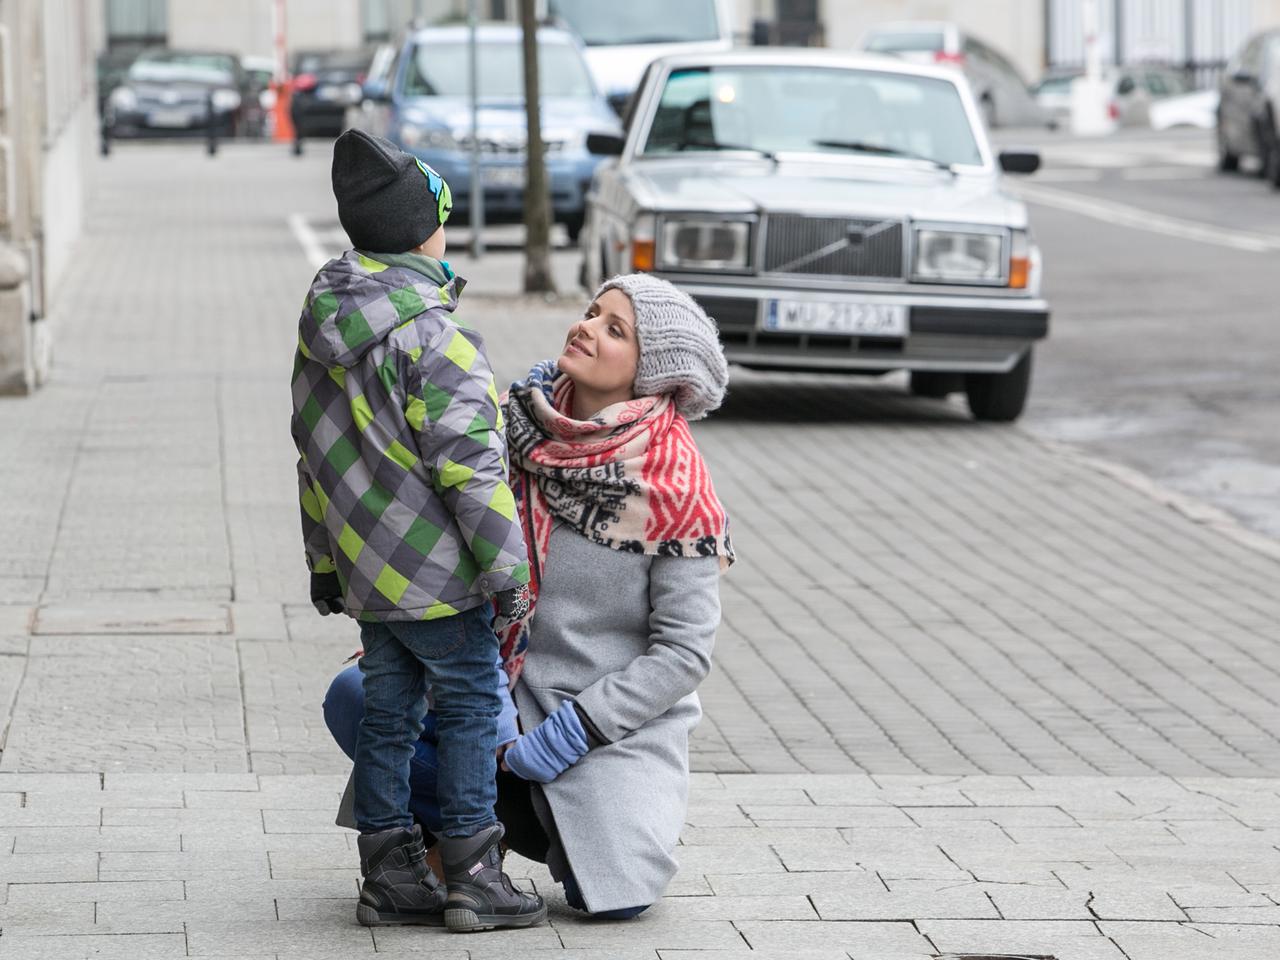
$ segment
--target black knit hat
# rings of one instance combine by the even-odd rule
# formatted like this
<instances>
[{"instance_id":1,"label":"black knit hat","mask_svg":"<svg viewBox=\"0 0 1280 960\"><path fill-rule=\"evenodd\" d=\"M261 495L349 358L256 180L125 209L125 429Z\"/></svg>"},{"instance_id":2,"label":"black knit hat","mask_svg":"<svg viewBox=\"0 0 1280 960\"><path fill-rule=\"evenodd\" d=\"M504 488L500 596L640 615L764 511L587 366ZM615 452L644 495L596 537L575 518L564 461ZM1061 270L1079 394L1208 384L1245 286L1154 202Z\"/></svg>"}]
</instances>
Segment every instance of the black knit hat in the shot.
<instances>
[{"instance_id":1,"label":"black knit hat","mask_svg":"<svg viewBox=\"0 0 1280 960\"><path fill-rule=\"evenodd\" d=\"M421 245L446 221L452 208L452 197L447 183L430 167L385 139L357 130L348 130L335 142L332 169L332 184L338 207L339 219L354 248L371 252L402 253Z\"/></svg>"}]
</instances>

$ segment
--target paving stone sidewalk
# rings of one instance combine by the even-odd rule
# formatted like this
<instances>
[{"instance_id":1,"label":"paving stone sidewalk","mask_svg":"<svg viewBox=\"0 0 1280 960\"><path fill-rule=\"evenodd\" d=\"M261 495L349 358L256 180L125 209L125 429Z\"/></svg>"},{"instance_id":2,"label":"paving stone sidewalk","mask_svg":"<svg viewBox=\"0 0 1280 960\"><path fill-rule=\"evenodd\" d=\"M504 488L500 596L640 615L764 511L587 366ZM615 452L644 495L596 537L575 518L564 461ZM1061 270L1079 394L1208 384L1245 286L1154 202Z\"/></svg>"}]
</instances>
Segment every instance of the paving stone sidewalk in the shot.
<instances>
[{"instance_id":1,"label":"paving stone sidewalk","mask_svg":"<svg viewBox=\"0 0 1280 960\"><path fill-rule=\"evenodd\" d=\"M1073 455L1012 429L972 425L957 406L905 398L894 384L737 375L727 407L696 430L732 517L741 560L723 583L725 618L692 757L696 775L677 877L665 901L636 922L608 926L576 918L540 866L516 861L514 869L553 901L552 923L533 932L460 938L422 930L367 931L352 922L357 860L350 835L331 824L347 763L325 733L318 708L328 681L357 643L350 622L317 618L305 599L287 422L287 385L296 313L311 272L288 218L332 218L325 160L233 146L213 161L182 145L123 149L99 167L84 242L59 297L57 380L35 398L0 401L0 698L7 724L0 765L0 958L342 957L379 953L436 957L921 958L945 953L1018 952L1069 958L1271 958L1280 953L1280 722L1280 561ZM555 348L580 301L489 297L474 285L463 301L506 379Z\"/></svg>"}]
</instances>

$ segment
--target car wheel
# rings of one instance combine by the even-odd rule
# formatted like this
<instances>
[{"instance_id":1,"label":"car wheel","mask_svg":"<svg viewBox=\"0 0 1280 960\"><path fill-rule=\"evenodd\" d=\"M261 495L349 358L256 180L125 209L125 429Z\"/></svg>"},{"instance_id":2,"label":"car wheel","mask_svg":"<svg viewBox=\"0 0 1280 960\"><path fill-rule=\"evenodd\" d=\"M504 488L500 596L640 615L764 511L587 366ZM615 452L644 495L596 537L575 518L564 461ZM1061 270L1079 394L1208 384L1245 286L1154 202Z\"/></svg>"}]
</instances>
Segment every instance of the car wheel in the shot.
<instances>
[{"instance_id":1,"label":"car wheel","mask_svg":"<svg viewBox=\"0 0 1280 960\"><path fill-rule=\"evenodd\" d=\"M1228 148L1220 127L1219 128L1217 138L1217 167L1220 172L1235 172L1239 170L1240 156L1231 152Z\"/></svg>"},{"instance_id":2,"label":"car wheel","mask_svg":"<svg viewBox=\"0 0 1280 960\"><path fill-rule=\"evenodd\" d=\"M912 395L937 399L944 398L952 393L965 389L964 375L959 374L928 371L911 371L909 389Z\"/></svg>"},{"instance_id":3,"label":"car wheel","mask_svg":"<svg viewBox=\"0 0 1280 960\"><path fill-rule=\"evenodd\" d=\"M1265 141L1266 145L1263 172L1264 178L1276 189L1280 190L1280 133L1273 125Z\"/></svg>"},{"instance_id":4,"label":"car wheel","mask_svg":"<svg viewBox=\"0 0 1280 960\"><path fill-rule=\"evenodd\" d=\"M607 244L602 242L600 248L600 252L599 269L598 274L586 288L590 293L611 276L608 260L608 255Z\"/></svg>"},{"instance_id":5,"label":"car wheel","mask_svg":"<svg viewBox=\"0 0 1280 960\"><path fill-rule=\"evenodd\" d=\"M997 116L994 102L991 95L987 94L982 97L980 104L980 108L983 120L988 130L995 129L997 125Z\"/></svg>"},{"instance_id":6,"label":"car wheel","mask_svg":"<svg viewBox=\"0 0 1280 960\"><path fill-rule=\"evenodd\" d=\"M563 221L565 227L568 234L568 239L572 245L577 245L584 225L584 219L583 215L579 214L570 217Z\"/></svg>"},{"instance_id":7,"label":"car wheel","mask_svg":"<svg viewBox=\"0 0 1280 960\"><path fill-rule=\"evenodd\" d=\"M1012 369L1005 373L995 374L966 374L964 387L971 413L976 420L994 422L1009 422L1018 418L1022 412L1029 392L1032 367L1032 350L1028 349Z\"/></svg>"}]
</instances>

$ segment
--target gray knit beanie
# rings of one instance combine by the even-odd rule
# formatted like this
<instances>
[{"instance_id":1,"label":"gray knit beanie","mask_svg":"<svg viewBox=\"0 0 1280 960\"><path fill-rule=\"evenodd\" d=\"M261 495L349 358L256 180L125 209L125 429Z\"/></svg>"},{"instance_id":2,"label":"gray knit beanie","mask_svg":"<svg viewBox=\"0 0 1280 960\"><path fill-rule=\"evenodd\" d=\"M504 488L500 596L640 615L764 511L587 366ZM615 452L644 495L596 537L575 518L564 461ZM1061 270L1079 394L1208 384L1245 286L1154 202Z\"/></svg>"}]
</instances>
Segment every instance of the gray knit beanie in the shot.
<instances>
[{"instance_id":1,"label":"gray knit beanie","mask_svg":"<svg viewBox=\"0 0 1280 960\"><path fill-rule=\"evenodd\" d=\"M667 281L642 273L617 276L604 282L594 295L593 301L609 289L619 289L630 298L636 321L635 325L639 348L639 358L634 388L637 396L673 394L677 410L689 421L701 419L722 404L728 381L728 369L716 326L694 299Z\"/></svg>"}]
</instances>

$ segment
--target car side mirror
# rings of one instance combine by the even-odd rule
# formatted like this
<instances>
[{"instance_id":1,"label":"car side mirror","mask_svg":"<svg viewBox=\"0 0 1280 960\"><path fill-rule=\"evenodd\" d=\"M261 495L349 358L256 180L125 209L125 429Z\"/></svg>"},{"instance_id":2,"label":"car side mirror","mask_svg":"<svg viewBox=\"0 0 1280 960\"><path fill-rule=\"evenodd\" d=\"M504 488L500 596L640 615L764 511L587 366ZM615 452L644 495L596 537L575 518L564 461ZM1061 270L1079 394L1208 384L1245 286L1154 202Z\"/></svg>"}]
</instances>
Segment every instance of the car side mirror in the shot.
<instances>
[{"instance_id":1,"label":"car side mirror","mask_svg":"<svg viewBox=\"0 0 1280 960\"><path fill-rule=\"evenodd\" d=\"M1134 92L1136 88L1136 84L1132 77L1124 77L1119 83L1117 87L1117 93L1123 96L1128 95Z\"/></svg>"},{"instance_id":2,"label":"car side mirror","mask_svg":"<svg viewBox=\"0 0 1280 960\"><path fill-rule=\"evenodd\" d=\"M592 155L609 156L620 156L623 152L625 140L621 137L610 133L589 133L586 142L586 148Z\"/></svg>"},{"instance_id":3,"label":"car side mirror","mask_svg":"<svg viewBox=\"0 0 1280 960\"><path fill-rule=\"evenodd\" d=\"M1041 166L1041 157L1038 151L1027 149L1011 149L1001 151L998 156L1000 167L1004 172L1019 174L1034 174Z\"/></svg>"},{"instance_id":4,"label":"car side mirror","mask_svg":"<svg viewBox=\"0 0 1280 960\"><path fill-rule=\"evenodd\" d=\"M388 102L390 99L390 94L387 82L376 80L371 80L364 83L361 88L361 96L363 100L375 102Z\"/></svg>"}]
</instances>

